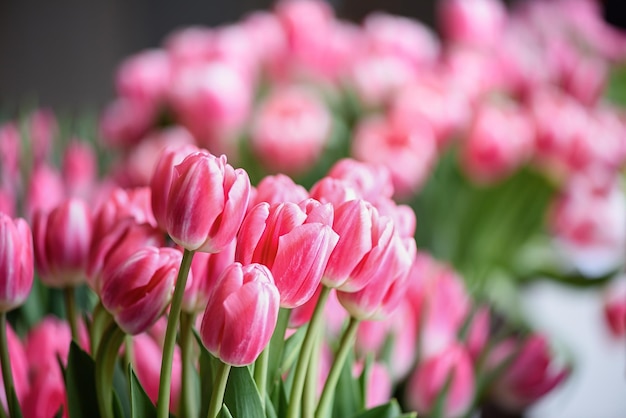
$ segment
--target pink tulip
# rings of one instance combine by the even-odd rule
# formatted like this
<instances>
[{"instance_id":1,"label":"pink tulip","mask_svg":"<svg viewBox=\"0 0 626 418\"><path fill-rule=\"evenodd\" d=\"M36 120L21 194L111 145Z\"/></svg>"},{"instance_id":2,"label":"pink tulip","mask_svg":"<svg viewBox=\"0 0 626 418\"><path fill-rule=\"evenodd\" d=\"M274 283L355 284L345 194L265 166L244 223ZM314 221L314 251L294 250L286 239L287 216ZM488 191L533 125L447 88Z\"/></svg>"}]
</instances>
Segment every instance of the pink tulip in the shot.
<instances>
[{"instance_id":1,"label":"pink tulip","mask_svg":"<svg viewBox=\"0 0 626 418\"><path fill-rule=\"evenodd\" d=\"M172 294L182 256L180 251L170 248L145 247L140 249L121 263L116 260L105 265L102 274L102 288L100 295L103 306L112 314L115 320L122 330L128 334L135 335L145 331L153 325L163 313L169 304Z\"/></svg>"},{"instance_id":2,"label":"pink tulip","mask_svg":"<svg viewBox=\"0 0 626 418\"><path fill-rule=\"evenodd\" d=\"M493 361L499 358L506 361L507 357L512 355L512 362L507 365L504 370L493 383L491 393L492 399L509 410L518 411L527 407L552 390L568 377L570 370L565 367L551 367L553 363L547 340L545 336L538 334L533 334L521 343L521 347L507 346L506 339L501 345L496 347L490 357L489 363L494 365ZM497 351L502 351L509 355L503 355Z\"/></svg>"},{"instance_id":3,"label":"pink tulip","mask_svg":"<svg viewBox=\"0 0 626 418\"><path fill-rule=\"evenodd\" d=\"M16 201L15 194L11 186L0 186L0 212L4 213L11 217L15 216L17 202Z\"/></svg>"},{"instance_id":4,"label":"pink tulip","mask_svg":"<svg viewBox=\"0 0 626 418\"><path fill-rule=\"evenodd\" d=\"M393 125L392 121L379 118L369 118L361 121L357 127L354 136L352 146L352 154L356 159L370 163L383 164L389 169L397 195L407 196L417 191L421 186L428 176L437 156L436 142L432 129L425 123L418 121L410 127Z\"/></svg>"},{"instance_id":5,"label":"pink tulip","mask_svg":"<svg viewBox=\"0 0 626 418\"><path fill-rule=\"evenodd\" d=\"M280 301L281 307L293 308L302 305L312 297L320 281L330 255L337 242L338 236L332 229L333 210L331 204L321 204L311 198L298 204L288 202L272 205L261 203L256 206L247 214L238 237L238 244L236 252L236 260L244 264L261 263L270 269L280 293Z\"/></svg>"},{"instance_id":6,"label":"pink tulip","mask_svg":"<svg viewBox=\"0 0 626 418\"><path fill-rule=\"evenodd\" d=\"M185 249L193 251L210 252L220 252L235 238L247 209L251 187L248 175L243 169L235 169L227 163L225 155L219 158L204 152L196 152L186 157L181 164L176 166L167 200L166 219L166 228L171 238Z\"/></svg>"},{"instance_id":7,"label":"pink tulip","mask_svg":"<svg viewBox=\"0 0 626 418\"><path fill-rule=\"evenodd\" d=\"M252 264L243 266L239 263L232 263L218 280L219 284L210 295L201 325L200 332L203 344L214 355L224 362L234 366L242 366L253 363L269 342L275 328L278 314L280 297L277 289L274 284L271 272L264 265Z\"/></svg>"},{"instance_id":8,"label":"pink tulip","mask_svg":"<svg viewBox=\"0 0 626 418\"><path fill-rule=\"evenodd\" d=\"M212 254L208 253L196 253L192 261L191 270L185 290L182 305L182 309L187 312L196 313L205 309L209 294L219 285L218 280L227 267L231 265L235 260L235 256L236 240L232 240L221 252Z\"/></svg>"},{"instance_id":9,"label":"pink tulip","mask_svg":"<svg viewBox=\"0 0 626 418\"><path fill-rule=\"evenodd\" d=\"M113 147L128 148L137 144L148 132L152 126L156 118L157 109L151 104L147 104L130 100L126 98L120 97L106 107L99 121L99 128L101 136L105 145Z\"/></svg>"},{"instance_id":10,"label":"pink tulip","mask_svg":"<svg viewBox=\"0 0 626 418\"><path fill-rule=\"evenodd\" d=\"M345 202L359 198L360 195L357 191L348 181L341 179L327 176L322 178L313 185L310 191L310 196L322 203L329 203L336 207Z\"/></svg>"},{"instance_id":11,"label":"pink tulip","mask_svg":"<svg viewBox=\"0 0 626 418\"><path fill-rule=\"evenodd\" d=\"M189 150L196 143L195 139L187 129L179 126L173 126L166 129L151 132L143 137L140 143L130 149L117 164L113 171L112 176L117 184L122 187L131 188L148 186L152 179L156 166L166 148L182 148L189 147Z\"/></svg>"},{"instance_id":12,"label":"pink tulip","mask_svg":"<svg viewBox=\"0 0 626 418\"><path fill-rule=\"evenodd\" d=\"M76 285L84 282L93 230L93 220L91 211L84 201L72 198L67 200L48 213L41 211L36 214L33 224L33 238L35 253L35 265L42 281L47 285L53 287L62 287Z\"/></svg>"},{"instance_id":13,"label":"pink tulip","mask_svg":"<svg viewBox=\"0 0 626 418\"><path fill-rule=\"evenodd\" d=\"M524 113L512 102L504 102L499 104L483 103L477 110L470 124L461 157L463 167L472 180L479 183L493 183L509 175L528 160L533 150L533 141L534 133L531 123Z\"/></svg>"},{"instance_id":14,"label":"pink tulip","mask_svg":"<svg viewBox=\"0 0 626 418\"><path fill-rule=\"evenodd\" d=\"M94 192L94 187L97 177L97 161L95 151L89 142L74 140L66 148L63 156L62 169L62 174L66 189L69 196L76 197L87 200L90 200Z\"/></svg>"},{"instance_id":15,"label":"pink tulip","mask_svg":"<svg viewBox=\"0 0 626 418\"><path fill-rule=\"evenodd\" d=\"M289 177L283 174L275 174L277 175L267 176L262 179L257 186L255 194L250 207L254 207L257 203L265 202L271 204L286 202L298 203L308 198L309 194L303 186L297 184Z\"/></svg>"},{"instance_id":16,"label":"pink tulip","mask_svg":"<svg viewBox=\"0 0 626 418\"><path fill-rule=\"evenodd\" d=\"M490 333L490 312L488 307L483 306L479 308L473 313L468 326L465 344L470 355L473 361L476 363L486 348L489 341Z\"/></svg>"},{"instance_id":17,"label":"pink tulip","mask_svg":"<svg viewBox=\"0 0 626 418\"><path fill-rule=\"evenodd\" d=\"M366 380L365 399L365 407L369 409L387 403L392 395L392 382L390 374L386 366L378 362L374 362L371 366L369 373Z\"/></svg>"},{"instance_id":18,"label":"pink tulip","mask_svg":"<svg viewBox=\"0 0 626 418\"><path fill-rule=\"evenodd\" d=\"M125 218L117 221L115 225L110 227L106 234L100 234L94 237L90 250L87 271L87 281L89 285L97 294L101 294L103 283L103 270L107 264L115 265L116 263L121 264L141 248L150 247L159 247L165 245L163 235L155 228L148 224L139 224L131 218Z\"/></svg>"},{"instance_id":19,"label":"pink tulip","mask_svg":"<svg viewBox=\"0 0 626 418\"><path fill-rule=\"evenodd\" d=\"M8 182L12 184L18 182L20 178L21 144L22 141L19 129L16 123L8 122L0 126L0 171L4 182Z\"/></svg>"},{"instance_id":20,"label":"pink tulip","mask_svg":"<svg viewBox=\"0 0 626 418\"><path fill-rule=\"evenodd\" d=\"M132 348L132 362L134 370L141 385L150 399L155 403L157 399L159 390L161 361L163 355L162 350L162 343L159 338L151 333L146 332L138 334L133 337ZM177 344L174 348L174 353L172 365L172 379L169 405L171 413L175 413L178 409L181 386L181 371L182 367L180 347Z\"/></svg>"},{"instance_id":21,"label":"pink tulip","mask_svg":"<svg viewBox=\"0 0 626 418\"><path fill-rule=\"evenodd\" d=\"M609 329L615 338L620 338L626 335L626 278L622 276L608 285L604 293L603 302L603 308L604 318Z\"/></svg>"},{"instance_id":22,"label":"pink tulip","mask_svg":"<svg viewBox=\"0 0 626 418\"><path fill-rule=\"evenodd\" d=\"M330 138L331 118L323 102L317 96L303 88L292 87L272 92L260 106L252 127L251 138L251 145L254 151L264 165L272 171L293 174L300 174L306 172L316 164Z\"/></svg>"},{"instance_id":23,"label":"pink tulip","mask_svg":"<svg viewBox=\"0 0 626 418\"><path fill-rule=\"evenodd\" d=\"M357 191L358 197L373 202L380 198L390 198L395 194L390 171L385 165L375 163L363 162L348 158L337 160L328 173L328 177L344 180L353 188Z\"/></svg>"},{"instance_id":24,"label":"pink tulip","mask_svg":"<svg viewBox=\"0 0 626 418\"><path fill-rule=\"evenodd\" d=\"M388 258L391 246L395 245L394 237L396 237L393 222L387 217L379 216L378 211L369 203L363 200L352 200L339 205L335 210L335 218L333 224L333 229L339 236L339 240L329 259L322 281L323 285L347 292L354 292L362 289L374 278L380 274L379 270Z\"/></svg>"},{"instance_id":25,"label":"pink tulip","mask_svg":"<svg viewBox=\"0 0 626 418\"><path fill-rule=\"evenodd\" d=\"M31 386L29 391L23 402L22 411L24 418L55 417L62 408L63 412L61 417L65 418L69 418L69 412L65 384L62 376L59 370L58 375L50 373L38 373L31 378Z\"/></svg>"},{"instance_id":26,"label":"pink tulip","mask_svg":"<svg viewBox=\"0 0 626 418\"><path fill-rule=\"evenodd\" d=\"M143 51L125 59L120 65L116 74L116 89L119 95L125 98L142 103L147 103L153 105L159 105L165 97L170 83L170 61L166 52L157 49Z\"/></svg>"},{"instance_id":27,"label":"pink tulip","mask_svg":"<svg viewBox=\"0 0 626 418\"><path fill-rule=\"evenodd\" d=\"M447 418L462 417L472 404L475 390L475 378L471 358L462 345L453 344L435 356L419 364L409 381L406 398L409 405L420 413L427 414L432 412L441 393L447 388L443 402L442 417Z\"/></svg>"},{"instance_id":28,"label":"pink tulip","mask_svg":"<svg viewBox=\"0 0 626 418\"><path fill-rule=\"evenodd\" d=\"M166 222L168 199L172 181L176 174L175 166L179 164L189 155L200 150L192 145L183 145L168 147L163 150L159 159L155 166L150 184L152 209L154 216L159 227L163 230L167 230Z\"/></svg>"},{"instance_id":29,"label":"pink tulip","mask_svg":"<svg viewBox=\"0 0 626 418\"><path fill-rule=\"evenodd\" d=\"M339 289L337 293L338 299L351 316L360 320L371 319L378 320L386 318L398 307L400 302L405 295L408 273L416 254L416 244L413 238L402 239L396 233L389 246L385 250L386 254L380 257L378 268L370 270L371 277L368 283L361 290L345 292Z\"/></svg>"},{"instance_id":30,"label":"pink tulip","mask_svg":"<svg viewBox=\"0 0 626 418\"><path fill-rule=\"evenodd\" d=\"M446 0L441 2L439 10L441 29L445 38L453 42L462 43L479 47L491 47L500 39L507 20L507 12L503 3L499 0Z\"/></svg>"},{"instance_id":31,"label":"pink tulip","mask_svg":"<svg viewBox=\"0 0 626 418\"><path fill-rule=\"evenodd\" d=\"M7 312L23 304L26 300L31 290L34 276L33 257L33 242L30 228L26 222L20 218L14 220L0 211L0 276L1 280L0 293L0 312Z\"/></svg>"},{"instance_id":32,"label":"pink tulip","mask_svg":"<svg viewBox=\"0 0 626 418\"><path fill-rule=\"evenodd\" d=\"M26 198L26 209L27 219L33 220L37 211L42 211L47 212L61 204L66 197L66 192L61 175L57 170L45 164L41 164L32 171L29 181Z\"/></svg>"},{"instance_id":33,"label":"pink tulip","mask_svg":"<svg viewBox=\"0 0 626 418\"><path fill-rule=\"evenodd\" d=\"M378 210L380 215L391 218L400 236L404 238L409 238L414 236L416 231L417 221L415 211L410 206L403 204L398 205L395 201L389 198L381 197L372 202Z\"/></svg>"},{"instance_id":34,"label":"pink tulip","mask_svg":"<svg viewBox=\"0 0 626 418\"><path fill-rule=\"evenodd\" d=\"M59 129L58 122L54 114L50 109L41 108L34 111L29 118L28 135L26 139L30 139L30 147L33 153L33 161L35 168L45 161L49 158L50 152L54 144L55 138L59 133Z\"/></svg>"}]
</instances>

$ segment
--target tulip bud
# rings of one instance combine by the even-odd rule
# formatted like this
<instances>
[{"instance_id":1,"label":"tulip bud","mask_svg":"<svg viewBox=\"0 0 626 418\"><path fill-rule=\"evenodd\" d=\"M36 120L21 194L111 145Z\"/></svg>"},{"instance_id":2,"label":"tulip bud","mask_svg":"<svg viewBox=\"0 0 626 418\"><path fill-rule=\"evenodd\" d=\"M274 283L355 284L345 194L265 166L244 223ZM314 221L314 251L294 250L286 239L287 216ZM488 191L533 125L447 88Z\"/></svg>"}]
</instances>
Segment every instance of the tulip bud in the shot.
<instances>
[{"instance_id":1,"label":"tulip bud","mask_svg":"<svg viewBox=\"0 0 626 418\"><path fill-rule=\"evenodd\" d=\"M340 179L346 181L350 186L356 190L360 198L370 201L374 201L382 197L392 198L394 190L390 171L383 164L369 163L357 161L353 159L345 158L336 162L328 172L328 177Z\"/></svg>"},{"instance_id":2,"label":"tulip bud","mask_svg":"<svg viewBox=\"0 0 626 418\"><path fill-rule=\"evenodd\" d=\"M128 334L135 335L145 331L157 321L168 305L172 296L177 273L182 257L180 251L170 248L145 247L140 249L120 265L119 260L105 264L102 274L102 281L101 300L104 307L110 312L121 329Z\"/></svg>"},{"instance_id":3,"label":"tulip bud","mask_svg":"<svg viewBox=\"0 0 626 418\"><path fill-rule=\"evenodd\" d=\"M451 41L479 47L489 47L494 45L501 37L507 17L506 9L500 0L445 0L440 3L440 16L441 26L445 37Z\"/></svg>"},{"instance_id":4,"label":"tulip bud","mask_svg":"<svg viewBox=\"0 0 626 418\"><path fill-rule=\"evenodd\" d=\"M119 67L116 74L116 88L119 95L134 101L158 105L165 98L170 81L170 64L168 54L164 51L155 49L141 52L125 59Z\"/></svg>"},{"instance_id":5,"label":"tulip bud","mask_svg":"<svg viewBox=\"0 0 626 418\"><path fill-rule=\"evenodd\" d=\"M94 186L97 175L97 160L95 152L90 143L78 140L73 140L65 150L63 157L62 169L63 179L69 196L76 197L88 200L94 192Z\"/></svg>"},{"instance_id":6,"label":"tulip bud","mask_svg":"<svg viewBox=\"0 0 626 418\"><path fill-rule=\"evenodd\" d=\"M280 293L281 307L292 308L302 305L312 297L320 281L332 250L336 244L338 237L331 227L333 214L332 206L328 203L323 205L311 198L297 205L289 202L275 205L260 203L249 212L244 221L239 236L235 259L245 264L254 263L261 263L270 269Z\"/></svg>"},{"instance_id":7,"label":"tulip bud","mask_svg":"<svg viewBox=\"0 0 626 418\"><path fill-rule=\"evenodd\" d=\"M264 265L254 264L243 266L239 263L234 263L225 270L219 280L219 284L210 295L203 318L200 333L204 345L210 352L224 362L233 366L243 366L253 363L269 342L276 325L278 314L280 297L277 288L274 284L271 272Z\"/></svg>"},{"instance_id":8,"label":"tulip bud","mask_svg":"<svg viewBox=\"0 0 626 418\"><path fill-rule=\"evenodd\" d=\"M26 215L28 220L32 221L38 211L48 212L63 202L65 198L65 189L61 175L57 170L45 164L42 164L33 170L29 181L26 199Z\"/></svg>"},{"instance_id":9,"label":"tulip bud","mask_svg":"<svg viewBox=\"0 0 626 418\"><path fill-rule=\"evenodd\" d=\"M240 227L247 209L251 186L247 173L242 169L235 169L227 163L225 155L219 158L205 152L196 152L185 158L182 163L175 167L176 172L173 177L167 201L166 222L167 231L173 240L187 250L206 252L218 252L224 249L235 237Z\"/></svg>"},{"instance_id":10,"label":"tulip bud","mask_svg":"<svg viewBox=\"0 0 626 418\"><path fill-rule=\"evenodd\" d=\"M31 291L34 273L33 262L33 244L31 231L26 221L20 218L14 220L0 211L0 312L7 312L23 304Z\"/></svg>"},{"instance_id":11,"label":"tulip bud","mask_svg":"<svg viewBox=\"0 0 626 418\"><path fill-rule=\"evenodd\" d=\"M465 413L472 403L475 386L475 380L471 358L462 345L454 344L419 365L410 380L407 391L407 400L410 406L414 408L420 413L428 414L433 411L442 392L446 390L443 402L443 412L441 416L445 418L453 418L460 417Z\"/></svg>"},{"instance_id":12,"label":"tulip bud","mask_svg":"<svg viewBox=\"0 0 626 418\"><path fill-rule=\"evenodd\" d=\"M90 209L84 201L70 198L48 213L40 211L36 214L33 224L33 231L36 267L41 279L44 284L54 287L62 287L74 285L84 282L92 236L93 221Z\"/></svg>"},{"instance_id":13,"label":"tulip bud","mask_svg":"<svg viewBox=\"0 0 626 418\"><path fill-rule=\"evenodd\" d=\"M289 177L283 174L276 174L278 175L267 176L262 179L257 186L253 203L249 206L254 207L257 203L266 202L272 204L286 202L298 203L308 198L309 194L303 186L297 184Z\"/></svg>"},{"instance_id":14,"label":"tulip bud","mask_svg":"<svg viewBox=\"0 0 626 418\"><path fill-rule=\"evenodd\" d=\"M330 177L327 176L321 179L313 185L310 191L310 196L315 199L323 203L330 203L335 207L347 201L356 199L360 196L356 189L347 181L342 179Z\"/></svg>"}]
</instances>

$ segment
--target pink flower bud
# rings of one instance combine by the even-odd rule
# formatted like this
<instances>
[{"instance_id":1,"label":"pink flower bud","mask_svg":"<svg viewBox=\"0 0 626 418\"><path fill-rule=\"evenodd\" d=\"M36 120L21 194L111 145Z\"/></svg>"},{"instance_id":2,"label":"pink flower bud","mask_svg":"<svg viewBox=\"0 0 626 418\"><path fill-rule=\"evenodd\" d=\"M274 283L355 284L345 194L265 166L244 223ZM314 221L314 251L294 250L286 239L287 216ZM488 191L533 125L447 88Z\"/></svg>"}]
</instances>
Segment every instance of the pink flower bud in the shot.
<instances>
[{"instance_id":1,"label":"pink flower bud","mask_svg":"<svg viewBox=\"0 0 626 418\"><path fill-rule=\"evenodd\" d=\"M391 218L400 236L404 238L409 238L415 235L417 221L415 212L410 206L402 204L398 205L395 201L389 198L382 197L372 202L378 210L380 215Z\"/></svg>"},{"instance_id":2,"label":"pink flower bud","mask_svg":"<svg viewBox=\"0 0 626 418\"><path fill-rule=\"evenodd\" d=\"M70 343L72 339L70 328L68 323L53 316L46 316L33 328L28 332L25 345L25 352L29 365L32 374L58 372L58 376L62 382L63 377L60 369L59 360L64 366L67 362L69 353Z\"/></svg>"},{"instance_id":3,"label":"pink flower bud","mask_svg":"<svg viewBox=\"0 0 626 418\"><path fill-rule=\"evenodd\" d=\"M461 417L472 404L475 387L475 379L471 359L468 353L461 345L453 344L435 356L418 365L413 375L410 379L406 396L408 404L422 414L429 414L435 408L438 397L448 386L443 403L443 412L441 416L445 418L452 418Z\"/></svg>"},{"instance_id":4,"label":"pink flower bud","mask_svg":"<svg viewBox=\"0 0 626 418\"><path fill-rule=\"evenodd\" d=\"M378 268L369 268L370 280L361 290L346 292L338 290L337 294L339 301L350 314L351 316L360 320L371 319L383 319L392 313L398 306L405 294L407 276L416 254L416 245L414 239L410 238L402 239L395 232L394 237L378 258Z\"/></svg>"},{"instance_id":5,"label":"pink flower bud","mask_svg":"<svg viewBox=\"0 0 626 418\"><path fill-rule=\"evenodd\" d=\"M159 228L166 231L166 219L168 198L172 182L175 175L175 167L179 164L189 155L200 150L192 145L185 145L183 146L175 146L164 149L158 161L155 166L153 175L150 183L152 210Z\"/></svg>"},{"instance_id":6,"label":"pink flower bud","mask_svg":"<svg viewBox=\"0 0 626 418\"><path fill-rule=\"evenodd\" d=\"M32 171L29 183L26 198L26 207L27 219L33 220L36 212L41 211L47 212L61 204L66 197L66 193L61 174L55 169L45 164L41 164Z\"/></svg>"},{"instance_id":7,"label":"pink flower bud","mask_svg":"<svg viewBox=\"0 0 626 418\"><path fill-rule=\"evenodd\" d=\"M37 373L31 377L31 386L22 406L22 411L24 418L54 417L62 407L63 411L62 418L68 418L69 415L65 385L60 369L58 374L48 373Z\"/></svg>"},{"instance_id":8,"label":"pink flower bud","mask_svg":"<svg viewBox=\"0 0 626 418\"><path fill-rule=\"evenodd\" d=\"M382 405L388 402L392 395L392 382L390 374L386 366L378 362L376 362L371 365L370 373L366 380L367 384L365 392L365 404L366 408L373 408L377 406Z\"/></svg>"},{"instance_id":9,"label":"pink flower bud","mask_svg":"<svg viewBox=\"0 0 626 418\"><path fill-rule=\"evenodd\" d=\"M87 281L89 285L97 294L101 294L103 277L102 276L104 267L108 264L115 265L115 263L121 264L137 251L141 248L150 246L157 247L164 245L164 237L157 229L148 224L139 224L131 218L119 219L116 224L111 226L107 233L95 236L91 246L87 270Z\"/></svg>"},{"instance_id":10,"label":"pink flower bud","mask_svg":"<svg viewBox=\"0 0 626 418\"><path fill-rule=\"evenodd\" d=\"M467 334L465 343L469 354L474 362L477 362L487 346L490 334L490 312L488 307L484 306L474 312L468 326Z\"/></svg>"},{"instance_id":11,"label":"pink flower bud","mask_svg":"<svg viewBox=\"0 0 626 418\"><path fill-rule=\"evenodd\" d=\"M116 75L116 88L119 95L134 101L154 104L158 105L165 97L170 81L170 62L166 51L155 49L143 51L125 59L118 68Z\"/></svg>"},{"instance_id":12,"label":"pink flower bud","mask_svg":"<svg viewBox=\"0 0 626 418\"><path fill-rule=\"evenodd\" d=\"M348 158L344 158L336 162L328 172L328 177L340 179L345 181L356 190L360 198L373 202L382 197L392 198L394 191L393 184L391 178L391 174L387 167L381 164L363 162Z\"/></svg>"},{"instance_id":13,"label":"pink flower bud","mask_svg":"<svg viewBox=\"0 0 626 418\"><path fill-rule=\"evenodd\" d=\"M257 186L255 196L250 206L253 207L262 202L266 202L271 205L276 203L289 202L298 203L308 198L309 194L303 186L297 184L289 177L283 174L277 174L272 176L267 176L262 179Z\"/></svg>"},{"instance_id":14,"label":"pink flower bud","mask_svg":"<svg viewBox=\"0 0 626 418\"><path fill-rule=\"evenodd\" d=\"M330 177L324 177L314 184L310 192L311 197L323 203L330 203L335 207L336 207L345 202L359 198L359 194L355 188L347 181L342 179Z\"/></svg>"},{"instance_id":15,"label":"pink flower bud","mask_svg":"<svg viewBox=\"0 0 626 418\"><path fill-rule=\"evenodd\" d=\"M312 297L320 281L330 255L337 242L338 236L331 228L333 212L331 204L321 204L311 198L298 204L288 202L272 205L261 203L254 207L245 218L238 237L238 244L236 252L236 260L245 264L260 263L268 267L272 273L281 298L281 307L292 308L302 305Z\"/></svg>"},{"instance_id":16,"label":"pink flower bud","mask_svg":"<svg viewBox=\"0 0 626 418\"><path fill-rule=\"evenodd\" d=\"M223 250L218 253L196 253L193 258L191 266L191 270L185 290L183 300L182 309L187 312L195 313L204 310L210 293L218 284L218 280L226 268L232 264L235 260L235 256L236 240L232 240Z\"/></svg>"},{"instance_id":17,"label":"pink flower bud","mask_svg":"<svg viewBox=\"0 0 626 418\"><path fill-rule=\"evenodd\" d=\"M203 318L200 333L204 345L210 352L224 362L234 366L242 366L253 363L269 342L275 328L278 314L280 297L278 291L273 282L272 274L265 266L257 264L243 266L239 263L234 263L226 269L218 281L219 284L210 295Z\"/></svg>"},{"instance_id":18,"label":"pink flower bud","mask_svg":"<svg viewBox=\"0 0 626 418\"><path fill-rule=\"evenodd\" d=\"M145 247L140 249L120 264L118 259L104 265L102 276L102 288L100 296L103 306L110 312L121 329L128 334L135 335L145 331L157 321L169 304L172 294L182 256L180 251L170 248Z\"/></svg>"},{"instance_id":19,"label":"pink flower bud","mask_svg":"<svg viewBox=\"0 0 626 418\"><path fill-rule=\"evenodd\" d=\"M446 0L441 2L439 11L441 27L444 37L451 41L481 47L490 47L500 40L507 18L506 8L500 0Z\"/></svg>"},{"instance_id":20,"label":"pink flower bud","mask_svg":"<svg viewBox=\"0 0 626 418\"><path fill-rule=\"evenodd\" d=\"M235 169L227 163L225 155L219 158L205 152L196 152L185 158L182 163L176 166L167 201L166 220L166 228L171 238L185 249L206 252L219 252L235 238L247 209L251 187L248 175L243 169Z\"/></svg>"},{"instance_id":21,"label":"pink flower bud","mask_svg":"<svg viewBox=\"0 0 626 418\"><path fill-rule=\"evenodd\" d=\"M153 105L134 101L124 98L118 98L107 106L100 119L99 126L100 134L105 145L113 147L130 147L138 143L141 139L150 129L153 124L156 117L157 109Z\"/></svg>"},{"instance_id":22,"label":"pink flower bud","mask_svg":"<svg viewBox=\"0 0 626 418\"><path fill-rule=\"evenodd\" d=\"M546 337L539 334L534 334L527 338L517 350L513 350L513 360L505 369L503 373L492 383L492 398L500 404L510 410L517 411L524 409L552 390L567 378L569 374L569 369L565 367L555 367L551 355ZM497 346L492 356L497 356Z\"/></svg>"},{"instance_id":23,"label":"pink flower bud","mask_svg":"<svg viewBox=\"0 0 626 418\"><path fill-rule=\"evenodd\" d=\"M290 174L300 174L309 170L319 159L330 137L331 120L330 115L322 101L310 92L302 88L293 87L274 91L260 106L251 133L251 144L255 152L266 167L275 172L284 172Z\"/></svg>"},{"instance_id":24,"label":"pink flower bud","mask_svg":"<svg viewBox=\"0 0 626 418\"><path fill-rule=\"evenodd\" d=\"M33 280L33 242L30 228L26 222L20 218L14 220L0 211L0 312L7 312L23 304L31 291Z\"/></svg>"},{"instance_id":25,"label":"pink flower bud","mask_svg":"<svg viewBox=\"0 0 626 418\"><path fill-rule=\"evenodd\" d=\"M97 178L97 159L93 148L90 143L78 140L73 140L65 150L63 157L62 170L63 179L69 196L76 197L87 200L93 195L95 182Z\"/></svg>"},{"instance_id":26,"label":"pink flower bud","mask_svg":"<svg viewBox=\"0 0 626 418\"><path fill-rule=\"evenodd\" d=\"M132 348L132 358L133 366L139 381L149 397L153 402L157 401L159 389L162 352L162 344L161 340L151 333L141 333L133 337ZM177 344L174 349L174 354L172 364L172 370L170 400L169 404L171 413L175 413L178 409L181 386L181 371L182 367L180 347Z\"/></svg>"},{"instance_id":27,"label":"pink flower bud","mask_svg":"<svg viewBox=\"0 0 626 418\"><path fill-rule=\"evenodd\" d=\"M390 251L389 247L393 245L394 229L393 224L389 218L379 216L378 211L369 203L363 200L351 200L340 205L336 208L333 229L339 236L339 240L331 255L322 281L324 285L348 292L353 292L363 289L378 273L379 269Z\"/></svg>"},{"instance_id":28,"label":"pink flower bud","mask_svg":"<svg viewBox=\"0 0 626 418\"><path fill-rule=\"evenodd\" d=\"M36 214L33 224L33 238L35 253L35 265L43 283L52 287L62 287L75 285L84 282L92 236L93 222L91 211L84 201L72 198L64 202L48 213L41 211Z\"/></svg>"},{"instance_id":29,"label":"pink flower bud","mask_svg":"<svg viewBox=\"0 0 626 418\"><path fill-rule=\"evenodd\" d=\"M409 127L397 125L386 119L372 117L361 121L356 129L352 145L352 152L355 158L370 163L383 164L389 169L394 185L397 194L405 196L417 191L426 179L437 157L437 148L433 131L427 123L419 121Z\"/></svg>"},{"instance_id":30,"label":"pink flower bud","mask_svg":"<svg viewBox=\"0 0 626 418\"><path fill-rule=\"evenodd\" d=\"M526 115L512 102L505 102L496 104L484 103L478 108L470 125L461 156L463 167L472 180L481 183L493 183L509 175L528 160L533 150L533 143L534 131Z\"/></svg>"}]
</instances>

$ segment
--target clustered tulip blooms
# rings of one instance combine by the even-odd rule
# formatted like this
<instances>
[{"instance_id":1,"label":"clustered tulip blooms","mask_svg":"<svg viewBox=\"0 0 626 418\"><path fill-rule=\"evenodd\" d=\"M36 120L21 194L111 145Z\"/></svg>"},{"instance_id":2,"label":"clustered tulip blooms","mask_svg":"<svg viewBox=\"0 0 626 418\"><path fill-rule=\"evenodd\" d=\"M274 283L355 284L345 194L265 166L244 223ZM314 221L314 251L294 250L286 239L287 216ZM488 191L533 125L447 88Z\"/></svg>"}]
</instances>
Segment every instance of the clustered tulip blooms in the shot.
<instances>
[{"instance_id":1,"label":"clustered tulip blooms","mask_svg":"<svg viewBox=\"0 0 626 418\"><path fill-rule=\"evenodd\" d=\"M623 269L626 262L626 197L622 178L626 161L626 117L604 88L613 84L609 76L626 57L626 38L601 22L598 5L588 0L531 1L509 10L498 0L439 0L440 35L415 19L373 12L359 25L338 19L328 3L317 0L280 0L271 11L257 11L234 23L214 28L198 26L177 30L159 46L125 58L114 75L115 99L101 112L96 144L67 131L51 110L39 109L21 119L0 122L0 363L2 367L0 416L49 417L274 417L297 418L425 416L451 418L479 415L484 404L519 415L568 378L572 367L552 350L552 340L523 322L517 309L518 279L552 276L568 283L600 284L615 275L598 310L614 338L623 338L626 329Z\"/></svg>"}]
</instances>

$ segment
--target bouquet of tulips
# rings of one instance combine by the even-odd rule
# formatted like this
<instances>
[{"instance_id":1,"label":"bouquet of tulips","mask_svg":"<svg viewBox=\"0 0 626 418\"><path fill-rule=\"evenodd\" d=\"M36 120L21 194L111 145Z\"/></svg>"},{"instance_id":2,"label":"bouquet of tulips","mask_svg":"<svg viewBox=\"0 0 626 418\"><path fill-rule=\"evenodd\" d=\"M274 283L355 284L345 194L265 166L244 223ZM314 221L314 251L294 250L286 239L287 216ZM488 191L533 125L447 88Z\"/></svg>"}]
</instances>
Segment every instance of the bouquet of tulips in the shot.
<instances>
[{"instance_id":1,"label":"bouquet of tulips","mask_svg":"<svg viewBox=\"0 0 626 418\"><path fill-rule=\"evenodd\" d=\"M626 115L621 107L624 80L617 66L626 56L626 38L602 22L596 1L586 0L529 1L509 12L498 0L441 0L441 37L417 20L380 13L370 14L360 26L339 19L327 3L311 0L277 2L273 11L256 12L237 23L215 28L194 27L177 30L159 47L125 59L115 75L116 98L98 117L97 127L87 115L59 120L51 110L37 109L0 125L0 357L3 387L1 417L239 417L296 418L461 417L519 414L566 379L573 364L556 356L548 337L529 328L518 308L517 291L525 281L545 276L575 284L600 284L621 273L626 245L626 204L621 176L626 158ZM622 296L606 300L609 325L623 336L626 304Z\"/></svg>"}]
</instances>

